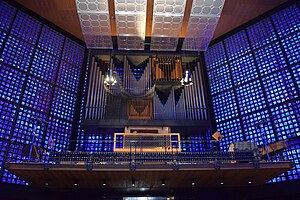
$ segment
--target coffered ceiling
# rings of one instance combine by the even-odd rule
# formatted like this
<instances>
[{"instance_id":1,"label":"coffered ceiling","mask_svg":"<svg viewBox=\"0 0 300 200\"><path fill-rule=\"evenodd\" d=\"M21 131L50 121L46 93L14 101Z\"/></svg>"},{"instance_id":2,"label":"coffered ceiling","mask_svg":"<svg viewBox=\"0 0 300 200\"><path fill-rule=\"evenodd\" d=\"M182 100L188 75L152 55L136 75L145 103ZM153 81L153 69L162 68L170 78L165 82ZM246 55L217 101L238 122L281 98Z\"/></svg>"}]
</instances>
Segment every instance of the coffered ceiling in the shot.
<instances>
[{"instance_id":1,"label":"coffered ceiling","mask_svg":"<svg viewBox=\"0 0 300 200\"><path fill-rule=\"evenodd\" d=\"M25 0L16 0L16 1L62 28L85 42L89 48L109 49L117 47L120 50L142 50L148 45L151 51L171 51L178 50L178 45L181 41L180 50L194 51L205 50L210 41L220 36L250 20L287 1L288 0L179 0ZM118 38L114 41L111 36Z\"/></svg>"}]
</instances>

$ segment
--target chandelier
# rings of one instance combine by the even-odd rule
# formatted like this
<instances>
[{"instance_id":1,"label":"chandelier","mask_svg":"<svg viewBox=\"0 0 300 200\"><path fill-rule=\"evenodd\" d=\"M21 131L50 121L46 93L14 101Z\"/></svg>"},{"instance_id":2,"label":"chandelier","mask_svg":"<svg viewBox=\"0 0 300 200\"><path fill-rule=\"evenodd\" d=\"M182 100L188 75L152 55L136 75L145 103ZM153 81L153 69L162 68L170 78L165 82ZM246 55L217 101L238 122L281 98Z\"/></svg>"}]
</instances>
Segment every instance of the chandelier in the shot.
<instances>
[{"instance_id":1,"label":"chandelier","mask_svg":"<svg viewBox=\"0 0 300 200\"><path fill-rule=\"evenodd\" d=\"M184 76L183 77L180 82L181 82L181 85L186 86L194 85L193 84L191 76L191 72L187 69L185 72Z\"/></svg>"},{"instance_id":2,"label":"chandelier","mask_svg":"<svg viewBox=\"0 0 300 200\"><path fill-rule=\"evenodd\" d=\"M107 73L106 77L104 81L104 84L107 86L112 86L116 84L117 82L116 78L114 78L113 73L114 64L113 63L113 57L111 57L110 60L110 66Z\"/></svg>"}]
</instances>

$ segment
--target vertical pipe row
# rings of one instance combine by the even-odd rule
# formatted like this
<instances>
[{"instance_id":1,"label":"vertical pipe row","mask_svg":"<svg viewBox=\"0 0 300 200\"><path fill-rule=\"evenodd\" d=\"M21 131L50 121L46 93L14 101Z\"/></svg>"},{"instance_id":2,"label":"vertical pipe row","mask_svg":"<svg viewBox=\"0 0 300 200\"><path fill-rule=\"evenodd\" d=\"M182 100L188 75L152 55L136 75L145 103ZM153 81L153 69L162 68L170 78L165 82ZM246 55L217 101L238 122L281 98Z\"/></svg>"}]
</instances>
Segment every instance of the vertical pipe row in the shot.
<instances>
[{"instance_id":1,"label":"vertical pipe row","mask_svg":"<svg viewBox=\"0 0 300 200\"><path fill-rule=\"evenodd\" d=\"M199 69L197 65L195 68L195 77L192 79L194 79L195 89L196 106L195 104L196 109L195 112L196 112L196 116L197 116L196 120L200 120L201 118L200 114L201 110L199 109L201 109L200 102L200 95L199 86L200 88L199 81L198 71Z\"/></svg>"},{"instance_id":2,"label":"vertical pipe row","mask_svg":"<svg viewBox=\"0 0 300 200\"><path fill-rule=\"evenodd\" d=\"M99 83L100 79L100 71L98 65L99 64L101 63L97 63L95 74L95 82L94 80L95 86L94 97L93 108L94 112L93 113L93 117L91 118L96 119L97 119L97 115L98 115L97 111L98 111L97 105L98 103L99 89L100 81Z\"/></svg>"},{"instance_id":3,"label":"vertical pipe row","mask_svg":"<svg viewBox=\"0 0 300 200\"><path fill-rule=\"evenodd\" d=\"M91 117L89 116L91 111L90 104L91 90L92 86L91 86L93 74L93 70L94 66L95 57L92 57L92 61L90 67L89 78L88 89L88 93L87 97L86 106L85 118L88 119Z\"/></svg>"},{"instance_id":4,"label":"vertical pipe row","mask_svg":"<svg viewBox=\"0 0 300 200\"><path fill-rule=\"evenodd\" d=\"M201 98L202 103L203 107L202 105L203 110L202 108L203 114L203 120L207 120L207 113L205 101L204 90L203 85L203 81L201 71L200 69L198 72L198 74L200 82ZM198 61L197 64L198 68L200 68L200 64Z\"/></svg>"},{"instance_id":5,"label":"vertical pipe row","mask_svg":"<svg viewBox=\"0 0 300 200\"><path fill-rule=\"evenodd\" d=\"M93 73L91 85L92 86L91 89L91 105L90 103L91 109L90 118L92 119L94 115L94 107L95 103L94 105L95 93L95 82L96 76L97 66L97 62L94 62L93 65L94 65L93 69Z\"/></svg>"}]
</instances>

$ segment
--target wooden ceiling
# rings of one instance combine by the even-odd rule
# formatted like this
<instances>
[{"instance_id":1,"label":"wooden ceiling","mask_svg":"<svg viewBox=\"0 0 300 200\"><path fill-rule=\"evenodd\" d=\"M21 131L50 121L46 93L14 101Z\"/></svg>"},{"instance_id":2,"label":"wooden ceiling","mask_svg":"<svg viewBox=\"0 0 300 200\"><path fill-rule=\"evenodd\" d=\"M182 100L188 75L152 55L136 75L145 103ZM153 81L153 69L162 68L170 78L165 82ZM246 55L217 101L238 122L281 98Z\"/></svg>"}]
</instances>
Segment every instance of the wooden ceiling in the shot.
<instances>
[{"instance_id":1,"label":"wooden ceiling","mask_svg":"<svg viewBox=\"0 0 300 200\"><path fill-rule=\"evenodd\" d=\"M225 5L215 32L213 39L215 39L220 36L230 31L248 21L272 9L289 0L226 0ZM79 20L77 13L75 0L25 0L14 0L17 2L28 8L43 17L80 39L84 41ZM184 35L186 26L183 21L183 27L181 31L181 36ZM154 0L148 0L148 5L152 5ZM152 20L152 16L147 16L147 20ZM146 30L146 35L149 34L149 30ZM191 0L187 2L191 4Z\"/></svg>"}]
</instances>

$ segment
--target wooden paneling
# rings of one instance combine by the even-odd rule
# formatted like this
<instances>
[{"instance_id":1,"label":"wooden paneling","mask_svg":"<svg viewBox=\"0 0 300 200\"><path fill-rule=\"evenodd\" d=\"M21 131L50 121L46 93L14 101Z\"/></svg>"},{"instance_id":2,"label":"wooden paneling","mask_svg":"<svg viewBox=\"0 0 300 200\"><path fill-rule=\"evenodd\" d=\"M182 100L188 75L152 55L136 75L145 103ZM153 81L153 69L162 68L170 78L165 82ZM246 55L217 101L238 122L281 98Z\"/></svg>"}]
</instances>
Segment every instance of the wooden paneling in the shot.
<instances>
[{"instance_id":1,"label":"wooden paneling","mask_svg":"<svg viewBox=\"0 0 300 200\"><path fill-rule=\"evenodd\" d=\"M72 34L78 38L84 41L83 37L79 20L77 13L75 0L25 0L27 1L21 0L15 0L19 3L26 7L60 27L66 31Z\"/></svg>"},{"instance_id":2,"label":"wooden paneling","mask_svg":"<svg viewBox=\"0 0 300 200\"><path fill-rule=\"evenodd\" d=\"M288 0L226 0L224 8L213 38L214 39L252 19L283 3ZM75 0L15 0L21 4L45 18L82 40L83 40L83 37L76 9ZM148 0L147 7L147 15L146 30L146 36L151 36L153 7L153 0ZM186 17L183 22L181 33L182 38L185 34L186 28L187 26L188 18ZM113 36L116 34L114 29L116 26L112 26ZM189 8L192 1L188 1Z\"/></svg>"},{"instance_id":3,"label":"wooden paneling","mask_svg":"<svg viewBox=\"0 0 300 200\"><path fill-rule=\"evenodd\" d=\"M29 182L34 187L44 187L44 181L49 180L49 187L60 188L74 188L74 181L76 180L78 184L77 188L99 188L103 180L105 180L109 188L125 192L129 189L138 190L141 188L149 188L153 190L168 190L192 187L191 182L193 179L196 183L195 187L199 188L208 187L223 187L248 186L260 185L286 171L291 169L291 162L275 162L273 163L263 162L259 164L259 168L255 168L252 163L224 164L220 164L220 169L216 170L213 164L187 164L179 166L179 170L173 170L172 165L160 164L138 165L135 171L130 170L128 165L94 165L92 170L88 170L86 165L50 165L49 168L44 168L44 164L32 163L9 163L7 169L12 173ZM135 188L132 188L132 179L135 179ZM220 185L220 178L224 179L224 185ZM248 180L251 176L253 183L249 185ZM161 186L162 180L165 180L165 187Z\"/></svg>"},{"instance_id":4,"label":"wooden paneling","mask_svg":"<svg viewBox=\"0 0 300 200\"><path fill-rule=\"evenodd\" d=\"M214 39L232 30L262 14L266 12L287 1L288 0L226 0L225 3L220 19L215 31L213 38Z\"/></svg>"}]
</instances>

